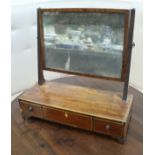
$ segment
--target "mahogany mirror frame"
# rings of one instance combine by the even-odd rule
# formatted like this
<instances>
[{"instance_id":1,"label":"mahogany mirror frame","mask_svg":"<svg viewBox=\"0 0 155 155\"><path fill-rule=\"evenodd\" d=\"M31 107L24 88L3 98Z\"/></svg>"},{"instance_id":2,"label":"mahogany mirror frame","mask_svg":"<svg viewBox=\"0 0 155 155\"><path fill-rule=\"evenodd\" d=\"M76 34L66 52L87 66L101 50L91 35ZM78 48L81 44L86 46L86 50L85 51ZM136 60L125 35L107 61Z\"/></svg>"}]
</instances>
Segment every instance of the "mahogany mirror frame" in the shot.
<instances>
[{"instance_id":1,"label":"mahogany mirror frame","mask_svg":"<svg viewBox=\"0 0 155 155\"><path fill-rule=\"evenodd\" d=\"M66 8L60 9L46 8L40 9L42 8L38 8L37 11L37 23L38 43L38 84L40 85L44 83L45 81L43 73L44 70L58 72L69 74L77 75L95 78L105 79L109 80L113 80L117 81L124 82L124 87L123 92L122 99L125 100L127 99L128 91L129 76L130 70L131 55L133 44L133 31L134 25L135 9L127 10L129 9L108 9L88 8ZM107 77L103 76L86 74L69 71L51 68L47 68L45 64L45 52L44 41L43 22L43 13L45 12L89 12L108 13L113 13L124 14L124 39L123 46L122 65L121 76L120 78L112 77Z\"/></svg>"}]
</instances>

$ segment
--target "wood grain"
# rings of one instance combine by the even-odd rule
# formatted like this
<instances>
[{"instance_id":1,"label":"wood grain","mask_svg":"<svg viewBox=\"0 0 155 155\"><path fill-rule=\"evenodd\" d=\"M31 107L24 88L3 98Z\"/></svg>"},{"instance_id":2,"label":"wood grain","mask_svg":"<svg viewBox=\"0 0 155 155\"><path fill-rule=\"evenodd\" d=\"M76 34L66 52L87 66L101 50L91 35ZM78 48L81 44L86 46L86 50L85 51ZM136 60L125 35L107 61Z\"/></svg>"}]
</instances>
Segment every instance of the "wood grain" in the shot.
<instances>
[{"instance_id":1,"label":"wood grain","mask_svg":"<svg viewBox=\"0 0 155 155\"><path fill-rule=\"evenodd\" d=\"M105 91L97 89L89 88L61 83L57 82L47 82L42 85L36 85L27 91L18 98L22 100L28 101L33 103L34 102L40 105L59 109L66 110L74 112L91 116L118 121L122 122L126 122L128 114L130 110L132 103L132 99L133 99L132 95L129 95L127 101L122 101L121 94L121 93L116 94L115 92L109 91Z\"/></svg>"},{"instance_id":2,"label":"wood grain","mask_svg":"<svg viewBox=\"0 0 155 155\"><path fill-rule=\"evenodd\" d=\"M43 108L44 116L45 119L47 120L56 122L62 124L68 125L74 127L88 130L92 130L92 118L87 116L77 114L72 112L68 112L64 111L51 108Z\"/></svg>"},{"instance_id":3,"label":"wood grain","mask_svg":"<svg viewBox=\"0 0 155 155\"><path fill-rule=\"evenodd\" d=\"M21 112L24 118L25 117L26 118L30 116L30 115L36 117L43 118L43 116L42 107L40 105L32 104L27 104L27 102L22 102L24 101L20 102Z\"/></svg>"},{"instance_id":4,"label":"wood grain","mask_svg":"<svg viewBox=\"0 0 155 155\"><path fill-rule=\"evenodd\" d=\"M38 58L38 84L40 84L40 85L44 83L45 80L44 79L43 71L44 57L43 50L44 46L43 31L42 29L43 25L42 25L43 23L41 13L41 9L37 9L37 38L38 36L37 43L37 52L38 56L37 54Z\"/></svg>"},{"instance_id":5,"label":"wood grain","mask_svg":"<svg viewBox=\"0 0 155 155\"><path fill-rule=\"evenodd\" d=\"M95 118L94 121L94 131L96 132L103 133L107 135L116 136L121 137L123 135L124 129L124 124L120 123L114 123L111 121L106 121L101 119Z\"/></svg>"},{"instance_id":6,"label":"wood grain","mask_svg":"<svg viewBox=\"0 0 155 155\"><path fill-rule=\"evenodd\" d=\"M106 137L101 135L83 131L84 130L79 130L71 128L54 123L44 121L33 118L26 121L22 119L19 106L17 100L12 101L12 155L39 155L37 154L46 155L87 155L85 154L94 155L132 155L143 155L143 94L130 87L128 92L134 95L132 115L131 123L130 124L126 142L123 146L117 142ZM103 81L105 80L99 80L86 78L72 77L67 78L63 78L55 81L58 82L73 85L79 85L102 90L107 90L120 91L124 88L122 83Z\"/></svg>"}]
</instances>

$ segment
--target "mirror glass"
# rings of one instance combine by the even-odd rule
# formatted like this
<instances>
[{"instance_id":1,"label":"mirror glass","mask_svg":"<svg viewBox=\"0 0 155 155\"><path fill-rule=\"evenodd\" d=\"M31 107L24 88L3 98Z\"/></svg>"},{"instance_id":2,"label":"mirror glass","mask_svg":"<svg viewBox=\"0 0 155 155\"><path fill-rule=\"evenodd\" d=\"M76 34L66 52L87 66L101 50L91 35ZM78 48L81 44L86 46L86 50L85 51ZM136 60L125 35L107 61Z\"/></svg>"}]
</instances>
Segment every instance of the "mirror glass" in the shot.
<instances>
[{"instance_id":1,"label":"mirror glass","mask_svg":"<svg viewBox=\"0 0 155 155\"><path fill-rule=\"evenodd\" d=\"M45 67L62 71L74 72L79 73L99 76L117 78L121 78L122 66L122 61L124 38L124 13L109 13L87 12L52 12L43 12L43 25L44 39L45 61Z\"/></svg>"}]
</instances>

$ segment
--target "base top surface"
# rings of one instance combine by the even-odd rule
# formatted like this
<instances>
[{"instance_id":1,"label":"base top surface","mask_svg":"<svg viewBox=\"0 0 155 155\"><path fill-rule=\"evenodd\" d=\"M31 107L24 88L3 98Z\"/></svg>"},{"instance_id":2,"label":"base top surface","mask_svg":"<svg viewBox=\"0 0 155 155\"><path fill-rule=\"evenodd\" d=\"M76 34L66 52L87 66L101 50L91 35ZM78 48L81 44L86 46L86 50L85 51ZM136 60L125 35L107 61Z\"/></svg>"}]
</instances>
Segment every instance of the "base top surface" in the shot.
<instances>
[{"instance_id":1,"label":"base top surface","mask_svg":"<svg viewBox=\"0 0 155 155\"><path fill-rule=\"evenodd\" d=\"M66 110L96 117L101 118L118 121L121 122L126 122L127 120L128 115L131 108L133 97L132 95L128 95L128 97L126 101L122 101L122 95L123 94L110 91L106 91L97 89L84 87L75 85L71 85L63 83L55 82L47 82L42 85L36 85L30 89L24 92L19 98L19 99L28 101L34 103L53 108L57 108L59 109Z\"/></svg>"}]
</instances>

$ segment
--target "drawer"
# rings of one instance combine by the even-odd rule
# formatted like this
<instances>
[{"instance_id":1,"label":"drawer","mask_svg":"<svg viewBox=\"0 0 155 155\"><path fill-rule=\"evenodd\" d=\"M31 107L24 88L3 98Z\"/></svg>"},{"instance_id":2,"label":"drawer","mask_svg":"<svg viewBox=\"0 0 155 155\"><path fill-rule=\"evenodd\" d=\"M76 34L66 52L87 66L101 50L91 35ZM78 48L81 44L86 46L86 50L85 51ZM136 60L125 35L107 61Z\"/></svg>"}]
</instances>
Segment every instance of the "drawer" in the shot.
<instances>
[{"instance_id":1,"label":"drawer","mask_svg":"<svg viewBox=\"0 0 155 155\"><path fill-rule=\"evenodd\" d=\"M44 115L44 119L52 121L63 124L78 128L89 130L93 129L92 128L92 118L88 116L78 114L73 112L69 112L62 110L52 108L44 107L43 109Z\"/></svg>"},{"instance_id":2,"label":"drawer","mask_svg":"<svg viewBox=\"0 0 155 155\"><path fill-rule=\"evenodd\" d=\"M94 129L92 129L96 132L101 133L108 135L117 136L123 136L124 125L120 123L110 121L106 120L105 120L94 118Z\"/></svg>"},{"instance_id":3,"label":"drawer","mask_svg":"<svg viewBox=\"0 0 155 155\"><path fill-rule=\"evenodd\" d=\"M42 113L42 109L40 105L37 105L29 102L23 101L19 101L21 111L22 111L23 116L28 117L32 116L42 118L43 117Z\"/></svg>"}]
</instances>

